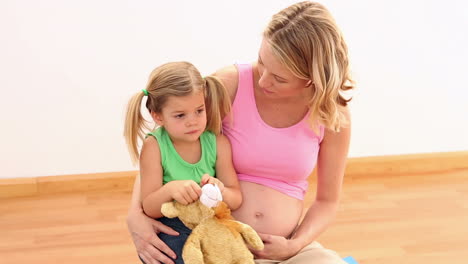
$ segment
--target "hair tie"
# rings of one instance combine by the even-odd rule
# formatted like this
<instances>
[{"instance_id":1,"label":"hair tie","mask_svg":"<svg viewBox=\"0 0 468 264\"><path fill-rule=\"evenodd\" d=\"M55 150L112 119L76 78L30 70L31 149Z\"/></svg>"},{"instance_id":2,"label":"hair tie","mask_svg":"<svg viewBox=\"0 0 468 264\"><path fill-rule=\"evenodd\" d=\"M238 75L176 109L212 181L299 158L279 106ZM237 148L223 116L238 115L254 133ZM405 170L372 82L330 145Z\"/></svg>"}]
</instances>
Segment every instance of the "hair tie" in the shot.
<instances>
[{"instance_id":1,"label":"hair tie","mask_svg":"<svg viewBox=\"0 0 468 264\"><path fill-rule=\"evenodd\" d=\"M148 91L146 89L142 89L142 93L143 92L145 96L148 96Z\"/></svg>"}]
</instances>

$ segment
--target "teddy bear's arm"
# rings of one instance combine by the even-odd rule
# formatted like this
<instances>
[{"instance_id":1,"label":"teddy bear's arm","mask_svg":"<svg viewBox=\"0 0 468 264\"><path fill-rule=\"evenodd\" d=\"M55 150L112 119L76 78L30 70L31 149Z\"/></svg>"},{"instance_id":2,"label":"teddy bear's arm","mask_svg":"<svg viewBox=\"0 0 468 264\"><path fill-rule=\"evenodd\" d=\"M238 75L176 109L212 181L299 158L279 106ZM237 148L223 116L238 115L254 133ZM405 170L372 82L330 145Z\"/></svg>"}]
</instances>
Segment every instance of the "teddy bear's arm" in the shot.
<instances>
[{"instance_id":1,"label":"teddy bear's arm","mask_svg":"<svg viewBox=\"0 0 468 264\"><path fill-rule=\"evenodd\" d=\"M201 235L198 231L196 227L190 235L185 243L183 250L182 256L184 260L185 263L196 264L204 264L204 260L200 242Z\"/></svg>"},{"instance_id":2,"label":"teddy bear's arm","mask_svg":"<svg viewBox=\"0 0 468 264\"><path fill-rule=\"evenodd\" d=\"M236 221L236 222L239 226L239 231L243 238L245 242L249 245L254 249L258 250L262 250L264 247L264 245L261 239L253 228L248 225L244 224L240 222Z\"/></svg>"}]
</instances>

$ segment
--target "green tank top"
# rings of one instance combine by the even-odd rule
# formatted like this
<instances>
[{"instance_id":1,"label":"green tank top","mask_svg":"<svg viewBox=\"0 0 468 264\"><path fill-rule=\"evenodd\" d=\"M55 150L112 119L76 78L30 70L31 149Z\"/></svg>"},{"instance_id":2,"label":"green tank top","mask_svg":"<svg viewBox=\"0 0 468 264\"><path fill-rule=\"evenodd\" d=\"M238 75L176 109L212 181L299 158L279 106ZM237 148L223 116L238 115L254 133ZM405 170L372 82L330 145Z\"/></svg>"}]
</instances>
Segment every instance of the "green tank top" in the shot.
<instances>
[{"instance_id":1,"label":"green tank top","mask_svg":"<svg viewBox=\"0 0 468 264\"><path fill-rule=\"evenodd\" d=\"M197 163L193 164L187 162L177 153L167 132L163 127L159 127L152 132L147 134L156 138L159 145L161 156L161 163L163 170L163 184L176 180L193 180L199 184L200 184L201 178L203 174L208 174L211 176L215 177L216 149L216 137L212 132L206 131L200 135L201 153L201 158Z\"/></svg>"}]
</instances>

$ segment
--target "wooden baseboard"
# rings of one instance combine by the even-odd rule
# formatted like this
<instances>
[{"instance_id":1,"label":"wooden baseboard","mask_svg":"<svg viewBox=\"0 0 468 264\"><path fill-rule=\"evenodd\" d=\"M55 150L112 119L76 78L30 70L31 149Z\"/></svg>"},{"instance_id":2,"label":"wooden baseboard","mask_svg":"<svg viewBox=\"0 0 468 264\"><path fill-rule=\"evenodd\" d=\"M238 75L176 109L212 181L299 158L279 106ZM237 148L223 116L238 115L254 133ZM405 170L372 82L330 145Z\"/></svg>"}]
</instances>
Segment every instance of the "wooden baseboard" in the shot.
<instances>
[{"instance_id":1,"label":"wooden baseboard","mask_svg":"<svg viewBox=\"0 0 468 264\"><path fill-rule=\"evenodd\" d=\"M86 174L24 178L0 179L0 198L5 198L38 195L69 192L77 192L97 190L123 190L130 191L138 171L126 171L122 172L118 172ZM458 152L435 153L425 154L396 155L386 156L364 157L349 158L345 174L347 179L365 177L386 177L395 175L431 173L462 169L468 169L468 151L462 151Z\"/></svg>"},{"instance_id":2,"label":"wooden baseboard","mask_svg":"<svg viewBox=\"0 0 468 264\"><path fill-rule=\"evenodd\" d=\"M409 175L427 173L437 173L462 169L468 169L468 151L459 151L457 152L427 153L423 154L416 154L394 155L385 156L365 157L350 158L347 163L346 172L346 176L355 178L366 177L383 177L397 175Z\"/></svg>"},{"instance_id":3,"label":"wooden baseboard","mask_svg":"<svg viewBox=\"0 0 468 264\"><path fill-rule=\"evenodd\" d=\"M116 172L72 175L52 176L25 178L1 179L0 182L0 198L18 197L58 193L87 191L100 190L131 190L138 171L126 171L122 172Z\"/></svg>"}]
</instances>

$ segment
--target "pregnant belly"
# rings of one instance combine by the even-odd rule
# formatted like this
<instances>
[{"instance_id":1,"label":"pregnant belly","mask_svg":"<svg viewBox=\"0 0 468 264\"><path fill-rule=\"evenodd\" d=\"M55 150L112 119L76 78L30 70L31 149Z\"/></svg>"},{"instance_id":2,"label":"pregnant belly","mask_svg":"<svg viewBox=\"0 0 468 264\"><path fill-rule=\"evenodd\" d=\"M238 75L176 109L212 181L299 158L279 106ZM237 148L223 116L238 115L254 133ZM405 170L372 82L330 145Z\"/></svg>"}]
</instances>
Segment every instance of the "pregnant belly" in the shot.
<instances>
[{"instance_id":1,"label":"pregnant belly","mask_svg":"<svg viewBox=\"0 0 468 264\"><path fill-rule=\"evenodd\" d=\"M243 202L240 208L232 213L233 217L237 220L252 226L257 232L287 237L294 231L302 214L303 206L302 201L293 198L273 189L254 183L240 181L240 185L243 197Z\"/></svg>"}]
</instances>

